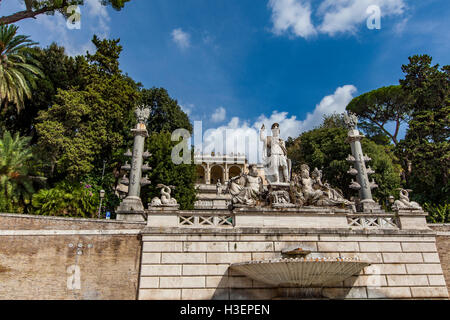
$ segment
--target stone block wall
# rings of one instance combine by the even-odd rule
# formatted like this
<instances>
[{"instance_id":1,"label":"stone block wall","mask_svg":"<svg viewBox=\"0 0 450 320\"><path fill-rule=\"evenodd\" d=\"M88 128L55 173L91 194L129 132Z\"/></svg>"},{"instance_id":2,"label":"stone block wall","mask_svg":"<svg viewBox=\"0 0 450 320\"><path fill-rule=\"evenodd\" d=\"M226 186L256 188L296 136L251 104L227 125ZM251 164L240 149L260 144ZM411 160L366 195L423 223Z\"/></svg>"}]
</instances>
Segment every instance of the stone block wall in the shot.
<instances>
[{"instance_id":1,"label":"stone block wall","mask_svg":"<svg viewBox=\"0 0 450 320\"><path fill-rule=\"evenodd\" d=\"M339 257L350 258L357 257L372 264L358 275L319 291L323 297L334 299L375 299L398 298L403 299L448 298L448 293L437 250L435 237L432 231L361 231L295 229L241 228L220 229L158 228L146 228L143 232L142 268L140 278L139 299L274 299L283 295L290 290L274 289L269 286L246 277L233 270L230 265L235 263L281 257L281 249L299 247L312 251L311 257Z\"/></svg>"},{"instance_id":2,"label":"stone block wall","mask_svg":"<svg viewBox=\"0 0 450 320\"><path fill-rule=\"evenodd\" d=\"M441 264L448 288L450 288L450 224L430 224L429 227L437 233L436 239L436 243L438 251L440 258Z\"/></svg>"},{"instance_id":3,"label":"stone block wall","mask_svg":"<svg viewBox=\"0 0 450 320\"><path fill-rule=\"evenodd\" d=\"M121 223L113 221L26 216L20 215L0 214L0 299L106 299L119 299L134 300L137 296L138 277L140 265L141 242L139 233L144 224Z\"/></svg>"}]
</instances>

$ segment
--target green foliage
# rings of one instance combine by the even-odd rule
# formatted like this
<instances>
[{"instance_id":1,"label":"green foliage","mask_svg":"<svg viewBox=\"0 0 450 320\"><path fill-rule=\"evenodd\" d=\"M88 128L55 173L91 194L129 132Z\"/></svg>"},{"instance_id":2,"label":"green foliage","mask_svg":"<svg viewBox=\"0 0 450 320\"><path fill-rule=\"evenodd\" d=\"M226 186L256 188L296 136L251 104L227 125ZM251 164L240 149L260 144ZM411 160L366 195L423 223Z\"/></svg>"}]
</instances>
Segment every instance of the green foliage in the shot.
<instances>
[{"instance_id":1,"label":"green foliage","mask_svg":"<svg viewBox=\"0 0 450 320\"><path fill-rule=\"evenodd\" d=\"M50 162L50 170L49 175L56 181L60 181L66 178L73 179L90 173L94 168L103 167L103 159L108 161L108 171L118 166L127 143L132 140L130 129L134 120L133 113L138 97L138 85L122 74L119 68L118 60L122 47L118 44L118 40L100 40L94 36L93 41L97 49L96 53L92 55L88 54L86 59L79 60L81 78L79 87L66 90L59 90L55 98L55 104L47 110L40 111L36 126L39 137L38 144L41 151Z\"/></svg>"},{"instance_id":2,"label":"green foliage","mask_svg":"<svg viewBox=\"0 0 450 320\"><path fill-rule=\"evenodd\" d=\"M196 180L196 173L195 166L183 164L175 165L171 158L172 148L179 143L171 141L171 133L177 129L183 128L192 133L192 126L187 115L182 110L177 101L171 98L165 88L152 88L150 89L142 89L140 103L151 107L151 114L147 123L147 128L150 133L150 137L146 139L146 145L149 152L154 155L149 159L149 164L153 169L149 175L152 185L143 188L141 199L146 199L150 202L153 197L160 197L160 189L155 188L159 184L172 185L176 187L171 194L176 198L182 209L192 209L195 201L196 195L194 184Z\"/></svg>"},{"instance_id":3,"label":"green foliage","mask_svg":"<svg viewBox=\"0 0 450 320\"><path fill-rule=\"evenodd\" d=\"M25 101L24 108L20 113L16 113L16 107L10 104L0 122L0 127L3 126L8 130L14 132L19 132L23 135L33 136L32 143L36 143L35 130L36 118L39 111L46 110L52 106L56 101L55 97L58 89L68 90L72 87L76 87L80 85L81 80L80 73L80 64L84 57L71 58L65 54L65 49L53 43L48 47L44 49L36 47L32 49L33 55L40 65L44 76L36 83L36 87L32 91L31 99Z\"/></svg>"},{"instance_id":4,"label":"green foliage","mask_svg":"<svg viewBox=\"0 0 450 320\"><path fill-rule=\"evenodd\" d=\"M142 199L146 199L150 202L153 197L160 197L160 189L155 188L159 184L172 185L176 187L172 192L172 196L177 199L181 209L192 209L196 198L196 194L194 186L196 179L196 169L194 164L183 164L177 165L173 163L171 157L172 149L178 142L171 141L171 134L167 132L155 133L154 131L147 140L147 147L152 156L149 160L149 165L153 168L149 175L152 185L143 188Z\"/></svg>"},{"instance_id":5,"label":"green foliage","mask_svg":"<svg viewBox=\"0 0 450 320\"><path fill-rule=\"evenodd\" d=\"M425 203L423 206L424 210L430 214L427 218L427 219L429 223L450 223L450 204L448 203L443 204L433 205L429 203Z\"/></svg>"},{"instance_id":6,"label":"green foliage","mask_svg":"<svg viewBox=\"0 0 450 320\"><path fill-rule=\"evenodd\" d=\"M376 172L370 176L369 179L374 179L378 186L373 192L374 198L378 200L383 206L386 205L389 196L395 194L397 189L401 186L401 167L398 163L398 159L394 155L392 146L386 146L380 145L369 139L364 139L362 142L362 146L364 153L368 155L373 160L367 164Z\"/></svg>"},{"instance_id":7,"label":"green foliage","mask_svg":"<svg viewBox=\"0 0 450 320\"><path fill-rule=\"evenodd\" d=\"M386 142L386 136L390 138L394 144L398 144L398 135L401 124L406 123L412 110L412 100L408 93L403 90L401 86L390 86L380 88L361 95L352 100L347 107L347 110L352 112L359 116L360 120L359 127L370 137L377 137L379 142ZM386 129L386 125L391 122L395 122L395 129L393 133Z\"/></svg>"},{"instance_id":8,"label":"green foliage","mask_svg":"<svg viewBox=\"0 0 450 320\"><path fill-rule=\"evenodd\" d=\"M30 139L25 137L20 137L17 132L13 137L9 132L5 132L0 140L0 211L5 212L23 212L25 206L29 204L31 198L31 194L34 192L32 182L28 175L29 171L30 161L32 157L31 149L28 145Z\"/></svg>"},{"instance_id":9,"label":"green foliage","mask_svg":"<svg viewBox=\"0 0 450 320\"><path fill-rule=\"evenodd\" d=\"M405 79L400 81L402 88L414 98L413 111L405 139L399 145L396 151L399 157L410 161L411 170L407 170L407 187L414 190L413 198L420 203L428 202L433 203L450 203L450 185L449 181L450 171L450 145L449 141L450 135L450 100L449 95L450 85L450 66L445 66L440 69L438 65L431 66L432 58L426 55L419 56L417 55L409 58L410 63L401 67L405 75Z\"/></svg>"},{"instance_id":10,"label":"green foliage","mask_svg":"<svg viewBox=\"0 0 450 320\"><path fill-rule=\"evenodd\" d=\"M99 202L99 192L90 185L82 183L75 183L63 181L51 189L42 189L37 193L33 195L32 202L34 209L33 213L38 215L51 216L61 216L72 217L91 218L95 217L97 213Z\"/></svg>"},{"instance_id":11,"label":"green foliage","mask_svg":"<svg viewBox=\"0 0 450 320\"><path fill-rule=\"evenodd\" d=\"M342 128L346 130L347 126L343 117L342 114L333 113L333 114L323 116L323 121L321 125L318 127L323 128Z\"/></svg>"},{"instance_id":12,"label":"green foliage","mask_svg":"<svg viewBox=\"0 0 450 320\"><path fill-rule=\"evenodd\" d=\"M115 193L115 189L117 181L116 176L110 172L106 172L102 180L102 169L97 171L93 171L82 179L87 184L92 186L93 190L99 191L104 189L105 193L105 197L102 204L103 211L110 211L113 216L115 212L115 209L119 206L120 202L119 197Z\"/></svg>"},{"instance_id":13,"label":"green foliage","mask_svg":"<svg viewBox=\"0 0 450 320\"><path fill-rule=\"evenodd\" d=\"M192 132L192 126L187 115L182 110L177 101L171 98L165 88L152 88L150 89L143 89L141 92L142 96L141 103L151 107L151 113L147 125L149 132L160 132L164 131L172 133L174 130L182 128Z\"/></svg>"},{"instance_id":14,"label":"green foliage","mask_svg":"<svg viewBox=\"0 0 450 320\"><path fill-rule=\"evenodd\" d=\"M300 172L300 166L305 163L309 165L312 170L315 166L323 171L323 177L333 186L341 189L347 198L355 195L354 191L349 189L352 176L346 172L350 169L350 165L346 160L347 156L351 153L351 147L347 141L347 130L342 127L343 122L330 119L324 121L324 125L320 127L302 134L289 145L288 150L288 155L291 159L293 163L293 172ZM363 139L362 144L364 152L373 159L369 164L377 173L371 176L380 187L374 191L374 198L384 203L389 195L394 193L394 190L400 186L400 167L394 164L394 157L392 152L389 148L379 145L368 139Z\"/></svg>"},{"instance_id":15,"label":"green foliage","mask_svg":"<svg viewBox=\"0 0 450 320\"><path fill-rule=\"evenodd\" d=\"M18 26L9 25L11 26L0 25L0 111L4 113L10 103L14 105L18 113L23 107L25 99L31 97L31 88L35 86L35 82L38 77L43 75L39 68L39 64L33 57L28 47L37 44L30 40L28 36L21 35L17 35Z\"/></svg>"}]
</instances>

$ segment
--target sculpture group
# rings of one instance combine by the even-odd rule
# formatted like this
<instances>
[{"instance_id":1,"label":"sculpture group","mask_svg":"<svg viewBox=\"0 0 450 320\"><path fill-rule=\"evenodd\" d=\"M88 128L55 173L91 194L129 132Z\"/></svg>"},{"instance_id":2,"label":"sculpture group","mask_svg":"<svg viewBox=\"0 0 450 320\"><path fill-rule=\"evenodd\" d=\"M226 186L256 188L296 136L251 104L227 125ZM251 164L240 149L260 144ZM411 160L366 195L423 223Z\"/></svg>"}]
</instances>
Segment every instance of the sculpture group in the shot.
<instances>
[{"instance_id":1,"label":"sculpture group","mask_svg":"<svg viewBox=\"0 0 450 320\"><path fill-rule=\"evenodd\" d=\"M280 128L278 123L272 124L272 136L266 137L264 131L266 126L262 126L260 134L260 138L263 143L263 156L265 175L268 184L264 186L264 181L258 174L256 165L249 165L249 173L234 178L229 181L227 190L232 196L232 204L234 207L239 206L271 206L277 208L312 206L335 206L344 207L353 206L353 203L345 199L341 191L332 187L326 182L322 182L322 171L315 168L312 174L308 165L302 165L300 174L292 173L292 167L291 162L288 158L284 140L280 138Z\"/></svg>"},{"instance_id":2,"label":"sculpture group","mask_svg":"<svg viewBox=\"0 0 450 320\"><path fill-rule=\"evenodd\" d=\"M358 208L353 201L346 200L341 190L332 187L329 183L322 181L322 171L316 168L311 172L310 167L306 164L301 165L299 173L292 173L292 164L288 156L285 142L280 136L280 127L278 123L274 123L271 128L272 136L266 136L264 124L260 132L260 139L263 144L263 160L266 185L259 174L257 166L253 164L249 166L249 172L233 178L228 181L224 191L220 180L216 184L218 194L227 193L231 194L231 208L238 207L259 207L270 206L274 208L289 208L314 206L319 207L336 207L352 209L353 211L372 212L381 211L380 206L372 198L371 190L377 187L375 181L370 182L368 176L374 172L370 167L366 167L366 162L371 161L369 157L363 154L360 141L364 137L357 128L358 120L355 114L344 114L344 119L348 127L348 141L351 145L352 153L347 159L352 164L348 173L356 177L356 181L352 178L351 188L359 191ZM141 185L151 184L147 177L142 177L142 172L151 170L148 166L143 164L143 160L151 156L148 152L144 152L144 141L148 134L145 123L150 114L150 109L146 107L136 108L137 127L131 131L135 134L133 152L129 151L124 155L132 157L132 165L127 163L122 168L130 171L130 178L125 177L121 180L129 186L127 198L123 201L118 209L118 214L143 214L144 210L139 194ZM179 208L177 200L171 197L171 191L176 187L160 184L156 187L161 188L161 197L153 198L150 204L150 208L166 207ZM400 189L400 200L394 201L393 210L421 210L420 205L409 200L409 190Z\"/></svg>"}]
</instances>

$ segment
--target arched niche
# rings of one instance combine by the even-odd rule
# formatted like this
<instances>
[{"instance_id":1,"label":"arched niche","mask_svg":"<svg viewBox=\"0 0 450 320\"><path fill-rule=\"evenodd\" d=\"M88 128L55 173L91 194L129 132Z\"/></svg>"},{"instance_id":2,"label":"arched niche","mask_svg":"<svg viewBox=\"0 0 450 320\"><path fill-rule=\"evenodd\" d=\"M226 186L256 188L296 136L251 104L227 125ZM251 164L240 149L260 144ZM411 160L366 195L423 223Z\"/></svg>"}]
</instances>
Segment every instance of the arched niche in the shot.
<instances>
[{"instance_id":1,"label":"arched niche","mask_svg":"<svg viewBox=\"0 0 450 320\"><path fill-rule=\"evenodd\" d=\"M197 183L198 184L206 184L206 172L205 168L201 165L197 165L196 169Z\"/></svg>"},{"instance_id":2,"label":"arched niche","mask_svg":"<svg viewBox=\"0 0 450 320\"><path fill-rule=\"evenodd\" d=\"M213 184L217 184L220 178L220 181L223 185L224 181L224 171L223 167L218 165L213 165L210 170L211 176L210 183Z\"/></svg>"},{"instance_id":3,"label":"arched niche","mask_svg":"<svg viewBox=\"0 0 450 320\"><path fill-rule=\"evenodd\" d=\"M229 179L233 178L237 176L240 176L242 173L241 168L238 166L231 166L228 171L229 175Z\"/></svg>"}]
</instances>

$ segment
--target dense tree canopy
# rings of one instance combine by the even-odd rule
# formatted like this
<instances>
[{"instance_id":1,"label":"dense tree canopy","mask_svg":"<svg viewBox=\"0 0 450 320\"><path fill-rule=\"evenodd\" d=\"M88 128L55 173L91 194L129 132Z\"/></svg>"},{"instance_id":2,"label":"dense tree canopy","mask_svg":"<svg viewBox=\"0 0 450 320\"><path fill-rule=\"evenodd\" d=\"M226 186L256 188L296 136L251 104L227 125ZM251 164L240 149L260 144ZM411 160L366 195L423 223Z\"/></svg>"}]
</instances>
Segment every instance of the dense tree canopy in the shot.
<instances>
[{"instance_id":1,"label":"dense tree canopy","mask_svg":"<svg viewBox=\"0 0 450 320\"><path fill-rule=\"evenodd\" d=\"M81 84L81 72L80 68L83 57L70 57L65 54L65 49L53 43L48 47L43 49L38 47L33 48L33 55L41 67L43 75L36 83L30 99L25 100L24 107L22 111L17 114L15 106L10 104L8 108L0 119L0 127L3 127L13 132L19 132L23 135L33 136L32 143L36 142L35 131L36 118L39 111L48 109L56 102L57 89L67 90L72 87L75 88Z\"/></svg>"},{"instance_id":2,"label":"dense tree canopy","mask_svg":"<svg viewBox=\"0 0 450 320\"><path fill-rule=\"evenodd\" d=\"M380 88L361 95L352 100L347 107L347 110L352 112L359 116L360 120L359 126L368 136L373 137L383 135L387 135L394 144L398 144L398 136L401 125L407 123L411 110L412 101L408 93L403 90L401 86L390 86ZM393 121L395 125L394 131L390 132L385 126Z\"/></svg>"},{"instance_id":3,"label":"dense tree canopy","mask_svg":"<svg viewBox=\"0 0 450 320\"><path fill-rule=\"evenodd\" d=\"M324 124L320 127L304 133L290 143L288 147L288 156L292 159L294 172L300 172L300 166L305 163L309 165L312 169L316 167L323 170L323 177L333 186L341 189L346 197L356 196L355 192L349 189L352 177L348 172L350 165L346 160L347 156L351 153L350 145L347 141L347 130L342 126L343 122L337 115L325 118ZM384 204L388 196L395 193L395 189L400 186L400 168L394 164L394 156L389 147L379 145L369 139L363 139L362 144L364 152L373 159L368 165L377 172L369 178L374 178L379 187L374 192L374 197L379 200Z\"/></svg>"},{"instance_id":4,"label":"dense tree canopy","mask_svg":"<svg viewBox=\"0 0 450 320\"><path fill-rule=\"evenodd\" d=\"M442 203L450 203L450 186L449 182L450 170L450 100L449 95L450 91L450 66L439 67L439 65L432 65L432 57L425 55L419 56L417 55L409 58L409 64L401 66L406 78L400 81L402 88L414 98L413 111L406 136L397 149L399 156L411 160L410 169L407 181L408 187L414 190L413 197L421 202Z\"/></svg>"},{"instance_id":5,"label":"dense tree canopy","mask_svg":"<svg viewBox=\"0 0 450 320\"><path fill-rule=\"evenodd\" d=\"M39 137L38 145L51 163L51 176L74 178L88 174L96 167L101 169L103 160L107 160L110 169L116 165L127 143L131 140L130 133L131 124L134 120L133 111L138 99L137 85L127 77L122 74L118 66L118 58L122 49L117 40L100 40L95 36L93 42L96 46L97 50L95 54L89 55L81 61L80 72L82 79L78 87L65 90L59 89L52 107L39 113L36 126Z\"/></svg>"},{"instance_id":6,"label":"dense tree canopy","mask_svg":"<svg viewBox=\"0 0 450 320\"><path fill-rule=\"evenodd\" d=\"M194 188L194 184L196 179L196 173L194 164L182 164L178 165L174 164L171 157L173 147L179 142L175 141L171 141L171 136L174 131L181 128L192 132L192 126L186 113L183 112L177 101L171 98L166 89L162 88L141 89L141 103L150 107L151 111L147 126L150 136L146 141L147 148L153 156L149 160L149 164L153 169L149 175L152 185L145 188L143 194L143 199L148 198L149 203L154 196L160 197L160 189L155 188L159 184L171 185L176 187L172 193L183 209L192 209L196 196Z\"/></svg>"},{"instance_id":7,"label":"dense tree canopy","mask_svg":"<svg viewBox=\"0 0 450 320\"><path fill-rule=\"evenodd\" d=\"M196 180L196 170L194 164L182 164L178 165L174 164L171 158L172 149L178 142L171 141L171 134L164 131L159 133L153 132L147 140L147 148L153 156L149 160L149 165L153 168L149 175L152 184L144 189L142 197L150 202L153 197L160 197L160 189L157 189L157 185L161 183L167 185L175 186L175 190L171 193L177 200L180 205L181 209L192 209L196 196L194 185Z\"/></svg>"},{"instance_id":8,"label":"dense tree canopy","mask_svg":"<svg viewBox=\"0 0 450 320\"><path fill-rule=\"evenodd\" d=\"M141 92L142 96L141 100L142 104L149 106L151 109L151 113L147 125L148 130L152 132L161 132L163 131L172 133L174 130L182 128L192 132L192 126L187 115L182 110L177 101L170 97L166 89L162 88L152 88L150 89L143 89Z\"/></svg>"}]
</instances>

